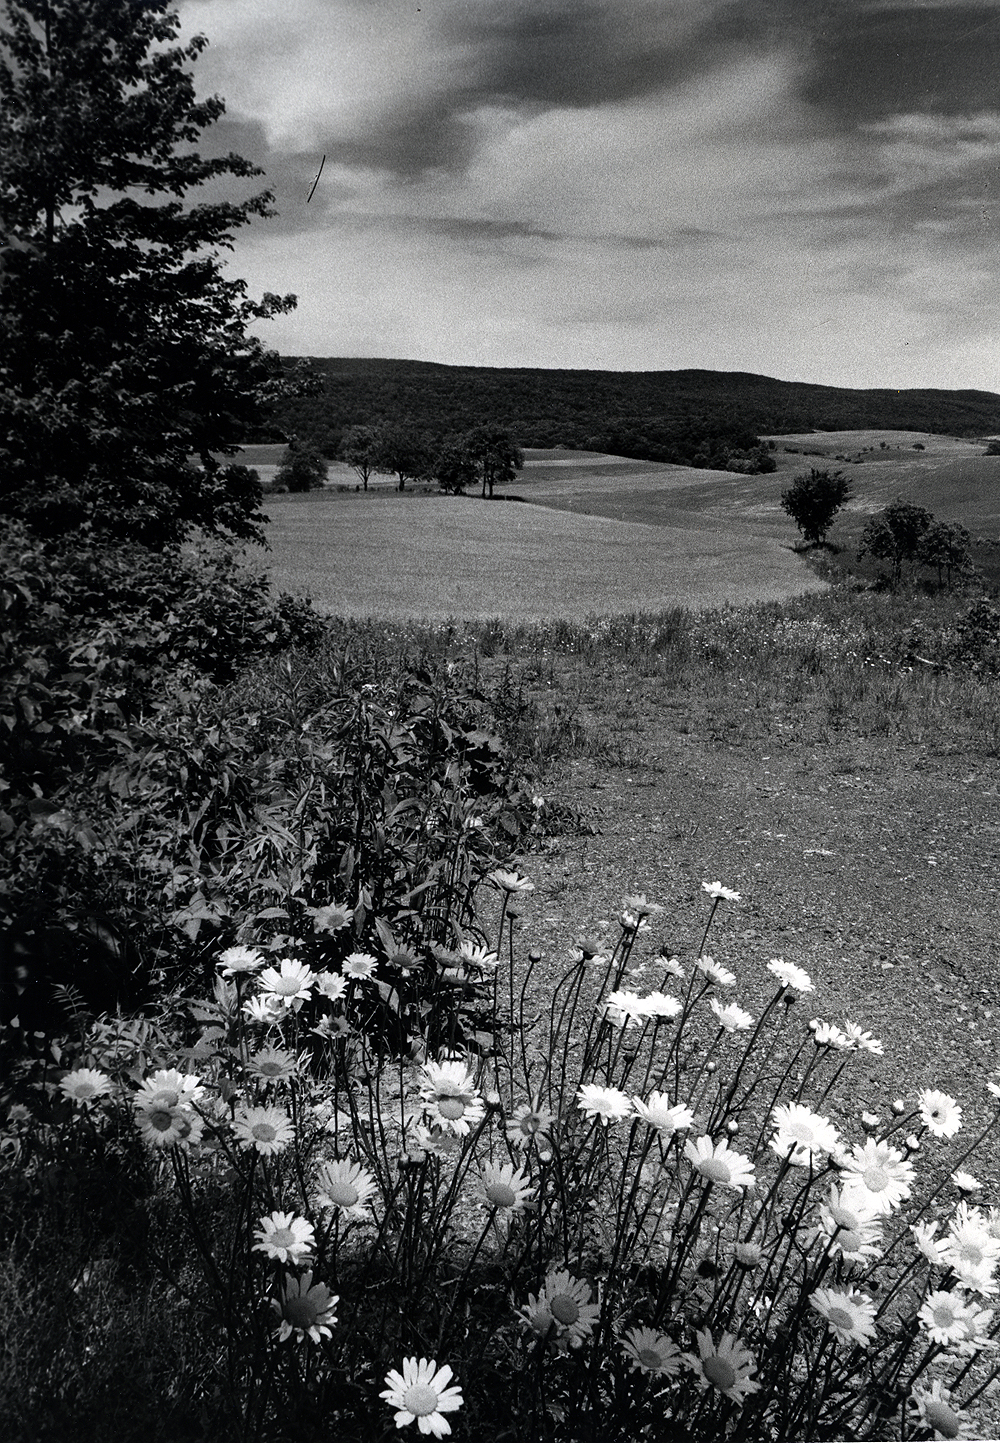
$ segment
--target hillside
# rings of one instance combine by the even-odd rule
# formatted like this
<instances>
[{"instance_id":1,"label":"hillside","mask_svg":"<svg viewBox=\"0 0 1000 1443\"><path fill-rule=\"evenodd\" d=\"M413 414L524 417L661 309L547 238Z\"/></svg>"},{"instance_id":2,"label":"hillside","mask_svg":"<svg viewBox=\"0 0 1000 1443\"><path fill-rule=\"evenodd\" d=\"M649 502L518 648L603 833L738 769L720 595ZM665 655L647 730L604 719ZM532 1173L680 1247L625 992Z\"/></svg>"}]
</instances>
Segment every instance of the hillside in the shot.
<instances>
[{"instance_id":1,"label":"hillside","mask_svg":"<svg viewBox=\"0 0 1000 1443\"><path fill-rule=\"evenodd\" d=\"M720 438L732 446L751 446L758 435L822 430L893 429L966 436L1000 432L1000 395L982 391L851 389L784 381L748 373L695 370L648 372L477 368L401 360L313 358L309 363L318 381L317 394L288 401L274 413L275 435L293 432L313 438L332 454L345 426L402 420L436 437L484 424L503 425L525 447L563 446L702 466L712 464Z\"/></svg>"}]
</instances>

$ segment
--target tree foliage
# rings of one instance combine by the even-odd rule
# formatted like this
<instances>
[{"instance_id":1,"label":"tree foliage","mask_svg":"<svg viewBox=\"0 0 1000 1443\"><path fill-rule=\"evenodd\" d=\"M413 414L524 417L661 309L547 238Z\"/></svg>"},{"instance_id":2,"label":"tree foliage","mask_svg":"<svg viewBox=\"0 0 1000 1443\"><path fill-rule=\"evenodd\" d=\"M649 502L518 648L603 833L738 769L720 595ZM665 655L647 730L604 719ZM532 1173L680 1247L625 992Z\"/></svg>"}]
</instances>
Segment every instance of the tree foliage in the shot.
<instances>
[{"instance_id":1,"label":"tree foliage","mask_svg":"<svg viewBox=\"0 0 1000 1443\"><path fill-rule=\"evenodd\" d=\"M197 530L259 540L259 484L247 468L222 461L253 433L283 390L279 364L246 329L250 323L292 308L294 297L249 299L243 282L224 277L220 257L236 229L271 212L268 191L238 201L191 197L200 187L258 176L260 169L234 154L205 159L195 148L201 133L224 113L221 98L197 101L190 69L207 42L202 36L178 45L179 23L167 0L3 0L0 34L0 516L18 517L49 537L73 532L86 522L103 533L159 546Z\"/></svg>"},{"instance_id":2,"label":"tree foliage","mask_svg":"<svg viewBox=\"0 0 1000 1443\"><path fill-rule=\"evenodd\" d=\"M379 470L380 451L382 440L379 428L374 426L351 426L346 429L341 438L337 453L338 457L354 469L367 492L370 477Z\"/></svg>"},{"instance_id":3,"label":"tree foliage","mask_svg":"<svg viewBox=\"0 0 1000 1443\"><path fill-rule=\"evenodd\" d=\"M303 492L321 488L328 474L328 462L318 449L309 441L294 437L289 442L275 477L276 484L292 492Z\"/></svg>"},{"instance_id":4,"label":"tree foliage","mask_svg":"<svg viewBox=\"0 0 1000 1443\"><path fill-rule=\"evenodd\" d=\"M833 472L811 468L808 475L803 473L796 476L791 486L782 492L781 507L795 521L807 544L818 546L824 543L828 531L837 513L853 495L850 483L841 471Z\"/></svg>"},{"instance_id":5,"label":"tree foliage","mask_svg":"<svg viewBox=\"0 0 1000 1443\"><path fill-rule=\"evenodd\" d=\"M916 557L921 564L934 567L937 572L939 586L947 584L950 589L954 574L963 575L971 569L971 536L968 530L958 522L950 522L934 519L917 540Z\"/></svg>"},{"instance_id":6,"label":"tree foliage","mask_svg":"<svg viewBox=\"0 0 1000 1443\"><path fill-rule=\"evenodd\" d=\"M904 562L914 564L918 559L918 550L922 538L934 520L933 515L924 507L897 499L869 520L863 531L859 548L859 558L867 554L890 563L893 585L899 582Z\"/></svg>"}]
</instances>

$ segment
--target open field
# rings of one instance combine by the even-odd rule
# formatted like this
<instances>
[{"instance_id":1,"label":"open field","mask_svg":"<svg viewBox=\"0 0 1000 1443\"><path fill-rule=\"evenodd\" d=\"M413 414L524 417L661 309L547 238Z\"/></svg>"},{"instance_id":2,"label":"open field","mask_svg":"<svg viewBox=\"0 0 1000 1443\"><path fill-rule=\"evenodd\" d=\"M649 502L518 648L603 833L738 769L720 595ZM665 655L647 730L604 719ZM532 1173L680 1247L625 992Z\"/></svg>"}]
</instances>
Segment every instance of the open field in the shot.
<instances>
[{"instance_id":1,"label":"open field","mask_svg":"<svg viewBox=\"0 0 1000 1443\"><path fill-rule=\"evenodd\" d=\"M249 551L248 563L267 570L279 587L311 597L318 608L332 614L394 618L551 618L665 609L682 604L695 609L789 597L823 585L786 545L738 532L688 531L565 513L551 508L406 493L344 494L329 490L311 495L267 497L271 554Z\"/></svg>"}]
</instances>

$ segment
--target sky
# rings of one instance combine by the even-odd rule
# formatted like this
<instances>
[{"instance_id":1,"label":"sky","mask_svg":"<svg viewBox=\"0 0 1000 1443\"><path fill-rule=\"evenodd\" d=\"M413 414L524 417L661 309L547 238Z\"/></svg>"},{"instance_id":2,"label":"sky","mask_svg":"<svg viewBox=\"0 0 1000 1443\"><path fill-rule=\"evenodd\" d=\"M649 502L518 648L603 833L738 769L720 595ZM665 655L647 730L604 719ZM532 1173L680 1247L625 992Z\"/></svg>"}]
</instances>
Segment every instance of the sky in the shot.
<instances>
[{"instance_id":1,"label":"sky","mask_svg":"<svg viewBox=\"0 0 1000 1443\"><path fill-rule=\"evenodd\" d=\"M836 385L1000 389L1000 0L180 0L183 34L204 33L211 42L196 66L197 91L226 99L227 115L205 138L204 151L235 150L262 165L279 214L239 232L229 266L258 297L265 290L298 295L298 310L261 328L266 343L286 355L394 357L475 366L660 370L704 368Z\"/></svg>"}]
</instances>

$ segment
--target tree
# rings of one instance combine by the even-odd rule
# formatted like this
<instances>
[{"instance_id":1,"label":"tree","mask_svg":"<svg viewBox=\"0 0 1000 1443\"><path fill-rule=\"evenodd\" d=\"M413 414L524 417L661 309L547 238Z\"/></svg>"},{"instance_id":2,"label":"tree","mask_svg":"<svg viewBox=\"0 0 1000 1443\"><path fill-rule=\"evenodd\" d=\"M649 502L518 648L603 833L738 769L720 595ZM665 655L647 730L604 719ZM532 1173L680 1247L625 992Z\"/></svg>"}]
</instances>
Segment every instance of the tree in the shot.
<instances>
[{"instance_id":1,"label":"tree","mask_svg":"<svg viewBox=\"0 0 1000 1443\"><path fill-rule=\"evenodd\" d=\"M355 470L362 482L364 490L367 491L369 479L372 474L379 471L379 461L383 442L383 438L379 428L371 426L350 426L343 433L338 450L338 456Z\"/></svg>"},{"instance_id":2,"label":"tree","mask_svg":"<svg viewBox=\"0 0 1000 1443\"><path fill-rule=\"evenodd\" d=\"M904 502L901 498L897 498L881 512L871 518L864 528L858 552L859 559L868 554L891 563L893 585L900 580L904 560L913 563L917 560L918 548L922 537L934 521L933 515L924 507Z\"/></svg>"},{"instance_id":3,"label":"tree","mask_svg":"<svg viewBox=\"0 0 1000 1443\"><path fill-rule=\"evenodd\" d=\"M478 466L465 438L461 436L453 436L446 439L438 453L434 465L434 476L443 491L449 494L464 494L465 487L474 483L478 476Z\"/></svg>"},{"instance_id":4,"label":"tree","mask_svg":"<svg viewBox=\"0 0 1000 1443\"><path fill-rule=\"evenodd\" d=\"M179 22L166 0L3 0L0 24L0 517L18 517L46 537L72 534L82 527L158 547L177 542L196 530L261 541L259 484L247 467L226 463L283 392L279 361L246 331L249 324L293 308L294 296L247 299L244 282L224 277L220 259L236 228L273 213L269 191L241 201L187 199L205 183L261 175L260 169L233 153L206 160L194 148L201 132L225 112L221 98L196 101L190 68L207 43L203 35L178 46Z\"/></svg>"},{"instance_id":5,"label":"tree","mask_svg":"<svg viewBox=\"0 0 1000 1443\"><path fill-rule=\"evenodd\" d=\"M482 482L482 498L486 498L487 492L492 499L495 484L509 484L524 464L523 452L507 431L496 427L478 427L467 433L464 443L477 468L477 474Z\"/></svg>"},{"instance_id":6,"label":"tree","mask_svg":"<svg viewBox=\"0 0 1000 1443\"><path fill-rule=\"evenodd\" d=\"M953 572L964 573L971 569L971 537L969 531L959 523L934 520L920 536L916 546L916 559L923 564L937 568L939 586L945 585L945 575L950 590Z\"/></svg>"},{"instance_id":7,"label":"tree","mask_svg":"<svg viewBox=\"0 0 1000 1443\"><path fill-rule=\"evenodd\" d=\"M377 454L377 470L398 476L398 491L404 491L406 480L415 481L431 479L434 458L426 436L407 423L394 423L383 428L381 442Z\"/></svg>"},{"instance_id":8,"label":"tree","mask_svg":"<svg viewBox=\"0 0 1000 1443\"><path fill-rule=\"evenodd\" d=\"M328 462L319 450L308 441L293 436L289 442L275 477L276 484L285 486L289 492L305 492L322 487L328 473Z\"/></svg>"},{"instance_id":9,"label":"tree","mask_svg":"<svg viewBox=\"0 0 1000 1443\"><path fill-rule=\"evenodd\" d=\"M833 472L811 468L808 475L803 473L796 476L791 486L782 493L781 508L793 518L807 545L818 546L824 545L827 533L836 515L853 495L850 483L841 471Z\"/></svg>"}]
</instances>

